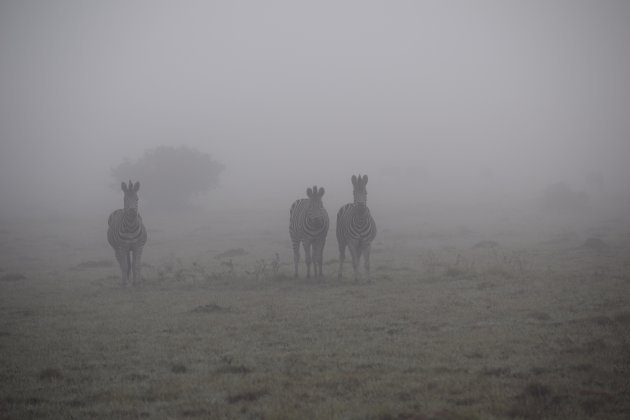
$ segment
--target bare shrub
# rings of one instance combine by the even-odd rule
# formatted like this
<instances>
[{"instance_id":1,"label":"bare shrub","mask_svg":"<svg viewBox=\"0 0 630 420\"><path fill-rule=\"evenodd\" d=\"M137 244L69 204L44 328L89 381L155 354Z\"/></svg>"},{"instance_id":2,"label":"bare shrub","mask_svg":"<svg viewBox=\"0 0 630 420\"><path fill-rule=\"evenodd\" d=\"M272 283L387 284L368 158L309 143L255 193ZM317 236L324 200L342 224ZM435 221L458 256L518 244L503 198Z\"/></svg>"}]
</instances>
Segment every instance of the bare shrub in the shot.
<instances>
[{"instance_id":1,"label":"bare shrub","mask_svg":"<svg viewBox=\"0 0 630 420\"><path fill-rule=\"evenodd\" d=\"M267 262L263 259L261 259L256 261L254 268L252 271L246 271L246 274L251 275L253 275L254 279L257 281L264 278L266 276L267 270Z\"/></svg>"}]
</instances>

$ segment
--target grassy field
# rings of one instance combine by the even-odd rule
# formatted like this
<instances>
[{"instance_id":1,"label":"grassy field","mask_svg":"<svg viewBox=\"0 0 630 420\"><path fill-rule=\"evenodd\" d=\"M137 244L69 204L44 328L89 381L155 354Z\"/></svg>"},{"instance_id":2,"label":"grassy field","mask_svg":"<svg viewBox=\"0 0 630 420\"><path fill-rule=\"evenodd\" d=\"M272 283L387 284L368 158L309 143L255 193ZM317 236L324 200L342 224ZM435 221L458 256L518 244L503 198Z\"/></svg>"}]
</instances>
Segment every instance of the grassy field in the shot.
<instances>
[{"instance_id":1,"label":"grassy field","mask_svg":"<svg viewBox=\"0 0 630 420\"><path fill-rule=\"evenodd\" d=\"M280 226L258 231L205 227L181 231L151 230L145 256L143 284L122 288L111 249L106 244L104 223L67 226L52 222L42 227L32 223L4 223L0 230L0 418L145 418L390 419L524 419L569 418L628 419L630 415L630 231L625 225L598 232L547 231L539 234L511 232L487 235L466 230L399 232L382 229L373 247L371 282L353 282L348 260L343 281L338 281L334 229L330 231L325 254L324 281L293 279L288 232Z\"/></svg>"}]
</instances>

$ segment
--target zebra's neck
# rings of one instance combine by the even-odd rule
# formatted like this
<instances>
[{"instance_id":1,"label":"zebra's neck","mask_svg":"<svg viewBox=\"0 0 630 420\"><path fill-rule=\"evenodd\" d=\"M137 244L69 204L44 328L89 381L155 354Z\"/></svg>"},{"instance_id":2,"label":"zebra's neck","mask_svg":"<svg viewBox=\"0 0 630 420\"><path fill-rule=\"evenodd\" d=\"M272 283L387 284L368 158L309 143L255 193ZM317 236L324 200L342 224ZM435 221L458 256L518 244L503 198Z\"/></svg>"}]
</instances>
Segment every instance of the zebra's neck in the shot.
<instances>
[{"instance_id":1,"label":"zebra's neck","mask_svg":"<svg viewBox=\"0 0 630 420\"><path fill-rule=\"evenodd\" d=\"M358 217L363 217L369 215L369 210L366 204L365 203L361 203L361 204L355 202L353 208L354 212L353 213Z\"/></svg>"},{"instance_id":2,"label":"zebra's neck","mask_svg":"<svg viewBox=\"0 0 630 420\"><path fill-rule=\"evenodd\" d=\"M127 208L129 209L124 209L123 214L123 224L127 227L132 228L136 227L139 223L140 217L138 212L137 209L133 208Z\"/></svg>"}]
</instances>

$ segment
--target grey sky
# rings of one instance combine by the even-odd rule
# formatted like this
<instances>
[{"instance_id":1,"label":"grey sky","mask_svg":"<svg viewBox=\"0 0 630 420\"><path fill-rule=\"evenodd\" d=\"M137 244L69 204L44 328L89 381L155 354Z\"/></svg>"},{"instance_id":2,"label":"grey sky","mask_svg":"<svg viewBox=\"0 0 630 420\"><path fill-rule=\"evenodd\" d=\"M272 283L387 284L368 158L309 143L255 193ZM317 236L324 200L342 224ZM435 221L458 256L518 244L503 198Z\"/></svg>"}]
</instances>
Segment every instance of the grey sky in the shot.
<instances>
[{"instance_id":1,"label":"grey sky","mask_svg":"<svg viewBox=\"0 0 630 420\"><path fill-rule=\"evenodd\" d=\"M589 171L602 170L613 185L630 181L626 161L630 153L630 2L620 1L221 1L107 1L6 1L0 3L0 190L5 210L51 202L62 190L71 205L79 205L88 196L107 203L116 194L108 189L110 168L126 157L138 158L147 147L188 144L209 153L227 166L217 198L245 202L244 197L283 199L295 196L314 183L323 184L334 198L349 196L349 175L369 172L373 188L389 189L381 195L393 199L433 190L461 191L463 199L484 172L507 188L533 190L555 181L577 182ZM419 189L428 176L433 184Z\"/></svg>"}]
</instances>

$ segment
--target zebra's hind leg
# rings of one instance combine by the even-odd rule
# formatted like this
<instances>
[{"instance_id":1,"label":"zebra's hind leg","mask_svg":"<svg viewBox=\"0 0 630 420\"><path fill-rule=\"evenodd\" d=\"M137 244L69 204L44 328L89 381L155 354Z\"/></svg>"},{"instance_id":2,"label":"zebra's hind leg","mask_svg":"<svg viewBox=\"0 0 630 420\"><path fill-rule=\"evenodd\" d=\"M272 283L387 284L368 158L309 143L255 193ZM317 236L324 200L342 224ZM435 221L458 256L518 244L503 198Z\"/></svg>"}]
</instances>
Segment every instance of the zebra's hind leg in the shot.
<instances>
[{"instance_id":1,"label":"zebra's hind leg","mask_svg":"<svg viewBox=\"0 0 630 420\"><path fill-rule=\"evenodd\" d=\"M129 277L130 264L129 263L129 251L126 249L119 248L115 250L115 255L121 270L122 277L122 281L123 285L127 285Z\"/></svg>"},{"instance_id":2,"label":"zebra's hind leg","mask_svg":"<svg viewBox=\"0 0 630 420\"><path fill-rule=\"evenodd\" d=\"M298 266L300 257L300 253L299 248L300 242L298 241L294 241L292 242L294 257L294 277L297 278L298 276Z\"/></svg>"},{"instance_id":3,"label":"zebra's hind leg","mask_svg":"<svg viewBox=\"0 0 630 420\"><path fill-rule=\"evenodd\" d=\"M142 281L141 274L141 260L143 249L142 247L132 250L133 261L132 259L132 271L133 277L132 284L135 284Z\"/></svg>"},{"instance_id":4,"label":"zebra's hind leg","mask_svg":"<svg viewBox=\"0 0 630 420\"><path fill-rule=\"evenodd\" d=\"M311 255L311 243L307 241L303 241L303 245L305 254L305 260L307 268L307 278L310 278L311 270L311 264L312 260Z\"/></svg>"}]
</instances>

